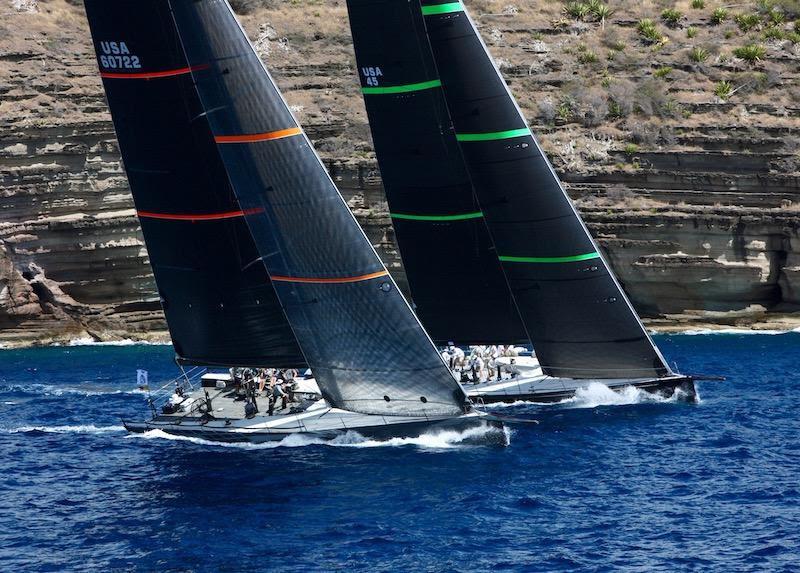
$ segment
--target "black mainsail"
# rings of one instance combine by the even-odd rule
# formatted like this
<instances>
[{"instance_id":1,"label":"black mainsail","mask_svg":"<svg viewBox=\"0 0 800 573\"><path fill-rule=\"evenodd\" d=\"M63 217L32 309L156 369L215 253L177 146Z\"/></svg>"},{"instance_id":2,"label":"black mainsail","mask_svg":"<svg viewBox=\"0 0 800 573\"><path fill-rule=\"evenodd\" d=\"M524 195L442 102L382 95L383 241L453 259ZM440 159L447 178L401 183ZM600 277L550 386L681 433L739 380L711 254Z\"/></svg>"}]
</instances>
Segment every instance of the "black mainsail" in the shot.
<instances>
[{"instance_id":1,"label":"black mainsail","mask_svg":"<svg viewBox=\"0 0 800 573\"><path fill-rule=\"evenodd\" d=\"M192 76L229 177L259 251L295 335L325 397L333 405L353 411L373 414L454 415L461 413L466 398L354 218L224 0L177 0L170 2Z\"/></svg>"},{"instance_id":2,"label":"black mainsail","mask_svg":"<svg viewBox=\"0 0 800 573\"><path fill-rule=\"evenodd\" d=\"M502 268L544 372L554 377L607 379L664 376L671 372L655 347L599 249L574 208L550 164L535 139L461 2L411 1L396 9L420 10L425 23L421 27L414 18L394 18L388 25L406 27L393 33L393 37L416 36L415 51L429 50L436 69L418 69L414 62L427 58L410 50L402 54L379 39L364 35L360 26L353 26L357 54L364 43L371 42L372 66L397 73L397 77L383 73L378 82L390 86L400 81L408 83L429 82L431 92L442 92L453 129L441 128L442 138L455 137ZM407 66L421 74L417 79L397 72ZM404 258L429 255L406 252ZM362 3L351 0L351 11Z\"/></svg>"},{"instance_id":3,"label":"black mainsail","mask_svg":"<svg viewBox=\"0 0 800 573\"><path fill-rule=\"evenodd\" d=\"M243 216L247 215L236 199L193 84L190 67L184 55L167 2L161 0L86 0L85 4L99 64L124 163L169 329L179 360L199 365L303 367L306 363L282 309Z\"/></svg>"},{"instance_id":4,"label":"black mainsail","mask_svg":"<svg viewBox=\"0 0 800 573\"><path fill-rule=\"evenodd\" d=\"M462 344L527 342L528 338L496 254L453 132L437 72L424 30L423 14L416 3L391 0L347 0L362 88L390 212L416 312L433 339L439 342L455 340Z\"/></svg>"}]
</instances>

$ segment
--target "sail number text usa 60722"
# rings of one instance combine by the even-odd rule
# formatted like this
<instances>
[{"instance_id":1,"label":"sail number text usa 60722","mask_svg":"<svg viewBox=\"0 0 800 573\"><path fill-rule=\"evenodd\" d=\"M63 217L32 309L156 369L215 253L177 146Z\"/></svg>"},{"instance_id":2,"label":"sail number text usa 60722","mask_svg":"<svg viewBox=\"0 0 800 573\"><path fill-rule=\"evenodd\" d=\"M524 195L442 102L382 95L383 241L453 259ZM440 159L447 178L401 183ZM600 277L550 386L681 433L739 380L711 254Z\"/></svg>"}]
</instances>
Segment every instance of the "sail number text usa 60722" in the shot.
<instances>
[{"instance_id":1,"label":"sail number text usa 60722","mask_svg":"<svg viewBox=\"0 0 800 573\"><path fill-rule=\"evenodd\" d=\"M101 66L105 69L140 69L141 65L139 57L131 54L125 42L105 41L100 41L100 53L99 57Z\"/></svg>"}]
</instances>

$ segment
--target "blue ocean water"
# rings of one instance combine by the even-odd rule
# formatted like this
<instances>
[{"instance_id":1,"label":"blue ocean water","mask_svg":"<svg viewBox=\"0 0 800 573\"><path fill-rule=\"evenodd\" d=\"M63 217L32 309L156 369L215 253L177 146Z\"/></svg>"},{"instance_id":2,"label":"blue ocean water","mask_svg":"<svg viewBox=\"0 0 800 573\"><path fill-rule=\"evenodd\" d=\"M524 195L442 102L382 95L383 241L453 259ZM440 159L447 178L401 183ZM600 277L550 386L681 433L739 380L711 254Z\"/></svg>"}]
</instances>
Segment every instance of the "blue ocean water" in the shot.
<instances>
[{"instance_id":1,"label":"blue ocean water","mask_svg":"<svg viewBox=\"0 0 800 573\"><path fill-rule=\"evenodd\" d=\"M503 414L538 418L540 425L514 428L508 446L466 444L456 435L397 441L382 446L371 442L330 445L292 443L297 447L234 447L125 435L119 418L145 416L144 396L135 390L135 369L148 368L153 381L174 375L169 346L79 347L0 351L0 571L482 571L800 571L800 423L798 409L800 334L766 335L660 336L657 342L670 360L678 360L684 372L728 375L727 383L700 383L700 405L648 399L633 391L620 397L595 388L570 402L547 406L523 405L503 408Z\"/></svg>"}]
</instances>

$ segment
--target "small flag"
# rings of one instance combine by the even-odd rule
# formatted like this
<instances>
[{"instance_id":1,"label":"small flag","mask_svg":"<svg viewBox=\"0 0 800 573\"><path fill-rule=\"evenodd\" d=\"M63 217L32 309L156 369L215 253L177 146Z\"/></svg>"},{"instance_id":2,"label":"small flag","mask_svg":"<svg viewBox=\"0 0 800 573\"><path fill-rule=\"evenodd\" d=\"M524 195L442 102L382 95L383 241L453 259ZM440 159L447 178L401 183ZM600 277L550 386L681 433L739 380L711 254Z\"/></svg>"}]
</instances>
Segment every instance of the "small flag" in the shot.
<instances>
[{"instance_id":1,"label":"small flag","mask_svg":"<svg viewBox=\"0 0 800 573\"><path fill-rule=\"evenodd\" d=\"M142 389L146 389L148 386L148 371L141 369L137 369L137 386Z\"/></svg>"}]
</instances>

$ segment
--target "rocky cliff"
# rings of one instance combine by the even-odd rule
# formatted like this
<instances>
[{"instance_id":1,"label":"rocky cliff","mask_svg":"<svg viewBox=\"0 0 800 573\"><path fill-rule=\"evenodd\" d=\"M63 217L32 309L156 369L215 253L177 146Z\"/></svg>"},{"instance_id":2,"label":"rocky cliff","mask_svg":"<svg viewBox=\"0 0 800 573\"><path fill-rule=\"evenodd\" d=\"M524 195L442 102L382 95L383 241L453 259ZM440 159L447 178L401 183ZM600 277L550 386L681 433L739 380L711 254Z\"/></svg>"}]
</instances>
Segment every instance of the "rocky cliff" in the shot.
<instances>
[{"instance_id":1,"label":"rocky cliff","mask_svg":"<svg viewBox=\"0 0 800 573\"><path fill-rule=\"evenodd\" d=\"M597 3L467 1L498 63L587 222L601 242L640 312L655 326L669 328L697 324L779 326L796 325L800 302L800 29L797 2L743 2L721 15L715 2L610 2L604 18L596 10ZM164 325L94 61L82 8L64 0L0 0L0 344L42 343L89 336L96 339L164 337ZM343 2L242 0L234 2L244 24L368 234L403 285L402 266L395 247L359 91Z\"/></svg>"}]
</instances>

